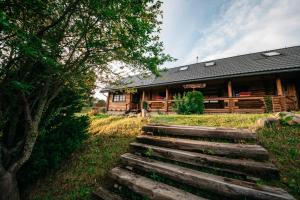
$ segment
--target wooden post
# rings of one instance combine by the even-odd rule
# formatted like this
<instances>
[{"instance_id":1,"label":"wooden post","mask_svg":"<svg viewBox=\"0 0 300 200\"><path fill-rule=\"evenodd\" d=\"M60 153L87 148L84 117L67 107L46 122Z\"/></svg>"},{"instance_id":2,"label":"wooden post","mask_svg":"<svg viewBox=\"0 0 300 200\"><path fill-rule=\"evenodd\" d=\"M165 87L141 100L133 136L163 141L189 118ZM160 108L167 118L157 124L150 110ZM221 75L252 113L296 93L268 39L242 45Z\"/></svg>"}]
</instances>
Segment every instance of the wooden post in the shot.
<instances>
[{"instance_id":1,"label":"wooden post","mask_svg":"<svg viewBox=\"0 0 300 200\"><path fill-rule=\"evenodd\" d=\"M228 97L232 97L232 83L230 79L228 82Z\"/></svg>"},{"instance_id":2,"label":"wooden post","mask_svg":"<svg viewBox=\"0 0 300 200\"><path fill-rule=\"evenodd\" d=\"M281 80L280 78L276 78L277 95L279 96L283 96L283 92Z\"/></svg>"},{"instance_id":3,"label":"wooden post","mask_svg":"<svg viewBox=\"0 0 300 200\"><path fill-rule=\"evenodd\" d=\"M107 112L109 108L109 104L110 92L108 92L107 100L106 105L106 110Z\"/></svg>"},{"instance_id":4,"label":"wooden post","mask_svg":"<svg viewBox=\"0 0 300 200\"><path fill-rule=\"evenodd\" d=\"M142 94L141 105L141 109L143 109L143 103L145 99L145 91L143 89Z\"/></svg>"},{"instance_id":5,"label":"wooden post","mask_svg":"<svg viewBox=\"0 0 300 200\"><path fill-rule=\"evenodd\" d=\"M228 93L228 97L231 98L232 96L232 84L231 80L229 80L227 85ZM228 106L230 114L232 112L233 112L234 103L232 99L229 99L228 102Z\"/></svg>"},{"instance_id":6,"label":"wooden post","mask_svg":"<svg viewBox=\"0 0 300 200\"><path fill-rule=\"evenodd\" d=\"M142 117L145 117L145 111L143 107L143 104L145 100L145 92L143 89L142 94L142 98L141 105Z\"/></svg>"},{"instance_id":7,"label":"wooden post","mask_svg":"<svg viewBox=\"0 0 300 200\"><path fill-rule=\"evenodd\" d=\"M165 111L168 112L168 101L169 95L168 88L166 88L166 92L165 103Z\"/></svg>"},{"instance_id":8,"label":"wooden post","mask_svg":"<svg viewBox=\"0 0 300 200\"><path fill-rule=\"evenodd\" d=\"M129 93L129 102L125 102L130 106L128 106L128 110L131 110L132 108L132 93Z\"/></svg>"}]
</instances>

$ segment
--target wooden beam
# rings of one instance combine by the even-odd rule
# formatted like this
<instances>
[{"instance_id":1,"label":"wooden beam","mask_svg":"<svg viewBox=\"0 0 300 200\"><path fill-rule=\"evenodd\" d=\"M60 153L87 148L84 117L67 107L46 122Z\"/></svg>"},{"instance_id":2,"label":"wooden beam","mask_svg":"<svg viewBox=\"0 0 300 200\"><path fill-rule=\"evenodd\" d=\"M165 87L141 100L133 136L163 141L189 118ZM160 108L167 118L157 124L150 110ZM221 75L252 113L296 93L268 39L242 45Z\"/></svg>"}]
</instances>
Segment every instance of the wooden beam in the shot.
<instances>
[{"instance_id":1,"label":"wooden beam","mask_svg":"<svg viewBox=\"0 0 300 200\"><path fill-rule=\"evenodd\" d=\"M166 92L165 103L165 111L168 112L168 103L169 93L168 88L166 88Z\"/></svg>"},{"instance_id":2,"label":"wooden beam","mask_svg":"<svg viewBox=\"0 0 300 200\"><path fill-rule=\"evenodd\" d=\"M127 110L131 110L132 108L131 109L132 97L132 93L129 93L129 101L128 103L126 99L126 105L128 105L128 106Z\"/></svg>"},{"instance_id":3,"label":"wooden beam","mask_svg":"<svg viewBox=\"0 0 300 200\"><path fill-rule=\"evenodd\" d=\"M99 187L97 190L92 193L92 200L100 200L98 199L105 200L121 200L123 199L119 196L113 193L112 193L106 189L102 187Z\"/></svg>"},{"instance_id":4,"label":"wooden beam","mask_svg":"<svg viewBox=\"0 0 300 200\"><path fill-rule=\"evenodd\" d=\"M196 152L210 154L217 156L222 156L236 158L242 158L259 160L263 161L269 159L268 151L261 146L249 144L236 144L228 143L212 142L196 140L176 138L157 136L140 135L136 138L138 142L153 145L181 150L184 150Z\"/></svg>"},{"instance_id":5,"label":"wooden beam","mask_svg":"<svg viewBox=\"0 0 300 200\"><path fill-rule=\"evenodd\" d=\"M217 195L218 199L225 199L222 197L227 197L230 199L246 199L267 200L271 199L282 200L296 200L283 189L267 186L257 186L257 184L236 179L229 178L225 178L217 175L214 175L183 167L151 159L144 158L136 155L130 154L125 154L120 157L123 164L133 167L133 170L140 170L149 173L155 173L167 178L175 181L178 183L185 184L211 193L212 194ZM190 198L185 198L178 196L174 199L192 199ZM154 199L171 199L169 198L151 198ZM125 184L130 186L133 184ZM171 190L170 193L174 193Z\"/></svg>"},{"instance_id":6,"label":"wooden beam","mask_svg":"<svg viewBox=\"0 0 300 200\"><path fill-rule=\"evenodd\" d=\"M136 151L134 152L139 152L145 155L151 150L151 157L157 157L178 162L211 169L217 169L220 171L247 176L251 175L258 178L275 179L279 177L279 173L277 168L273 164L243 159L235 159L218 156L207 155L195 152L185 151L173 149L139 143L131 143L130 147Z\"/></svg>"},{"instance_id":7,"label":"wooden beam","mask_svg":"<svg viewBox=\"0 0 300 200\"><path fill-rule=\"evenodd\" d=\"M106 105L106 110L107 112L109 108L109 104L110 92L108 92L107 100Z\"/></svg>"},{"instance_id":8,"label":"wooden beam","mask_svg":"<svg viewBox=\"0 0 300 200\"><path fill-rule=\"evenodd\" d=\"M145 91L143 89L142 97L142 101L146 100L145 99Z\"/></svg>"},{"instance_id":9,"label":"wooden beam","mask_svg":"<svg viewBox=\"0 0 300 200\"><path fill-rule=\"evenodd\" d=\"M143 103L145 100L145 91L143 89L142 93L141 106L141 111L143 108Z\"/></svg>"},{"instance_id":10,"label":"wooden beam","mask_svg":"<svg viewBox=\"0 0 300 200\"><path fill-rule=\"evenodd\" d=\"M277 95L279 96L283 96L283 90L281 80L280 78L276 78Z\"/></svg>"},{"instance_id":11,"label":"wooden beam","mask_svg":"<svg viewBox=\"0 0 300 200\"><path fill-rule=\"evenodd\" d=\"M228 97L232 97L232 83L230 79L228 82Z\"/></svg>"},{"instance_id":12,"label":"wooden beam","mask_svg":"<svg viewBox=\"0 0 300 200\"><path fill-rule=\"evenodd\" d=\"M242 129L224 128L202 127L189 126L167 125L163 125L149 124L143 126L142 129L145 132L150 132L152 133L150 134L164 136L162 135L169 136L183 137L194 138L205 138L216 139L216 138L234 141L256 140L257 138L255 134L251 131L247 129Z\"/></svg>"},{"instance_id":13,"label":"wooden beam","mask_svg":"<svg viewBox=\"0 0 300 200\"><path fill-rule=\"evenodd\" d=\"M134 173L127 170L121 169L123 168L115 167L117 168L113 168L110 172L110 177L111 177L115 180L122 185L124 185L135 192L145 197L147 197L147 199L155 200L159 200L163 199L166 200L176 200L180 199L193 200L205 200L205 199L182 190L168 185Z\"/></svg>"}]
</instances>

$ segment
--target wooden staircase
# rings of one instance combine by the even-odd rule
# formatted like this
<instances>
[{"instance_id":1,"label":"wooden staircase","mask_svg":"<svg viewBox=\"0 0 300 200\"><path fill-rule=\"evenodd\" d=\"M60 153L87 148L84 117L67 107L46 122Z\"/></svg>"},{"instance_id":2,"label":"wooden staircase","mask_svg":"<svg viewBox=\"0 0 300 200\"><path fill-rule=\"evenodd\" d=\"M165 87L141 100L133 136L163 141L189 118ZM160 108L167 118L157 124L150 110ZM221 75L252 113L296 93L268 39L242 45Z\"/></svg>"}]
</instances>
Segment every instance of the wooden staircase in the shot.
<instances>
[{"instance_id":1,"label":"wooden staircase","mask_svg":"<svg viewBox=\"0 0 300 200\"><path fill-rule=\"evenodd\" d=\"M110 200L115 199L133 199L121 191L124 187L129 192L136 194L142 199L165 200L191 200L214 199L242 199L279 200L290 200L295 199L285 191L281 189L261 184L263 180L278 179L279 177L278 169L272 164L268 162L268 152L262 147L255 144L257 138L255 134L249 130L241 129L236 129L166 125L147 125L143 127L144 134L137 137L137 142L131 143L131 153L127 153L121 156L121 166L115 168L110 171L110 177L113 182L105 188L100 188L92 194L94 199Z\"/></svg>"}]
</instances>

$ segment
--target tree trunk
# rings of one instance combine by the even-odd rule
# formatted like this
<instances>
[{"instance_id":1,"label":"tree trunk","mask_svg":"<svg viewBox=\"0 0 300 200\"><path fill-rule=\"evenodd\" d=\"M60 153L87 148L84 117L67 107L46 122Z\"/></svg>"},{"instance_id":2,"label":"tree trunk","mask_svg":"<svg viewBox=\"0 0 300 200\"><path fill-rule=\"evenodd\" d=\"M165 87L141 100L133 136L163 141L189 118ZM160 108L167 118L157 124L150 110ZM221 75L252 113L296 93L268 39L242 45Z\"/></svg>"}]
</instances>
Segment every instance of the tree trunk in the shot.
<instances>
[{"instance_id":1,"label":"tree trunk","mask_svg":"<svg viewBox=\"0 0 300 200\"><path fill-rule=\"evenodd\" d=\"M18 200L20 199L18 187L17 183L16 174L13 174L9 172L5 172L0 178L0 200Z\"/></svg>"}]
</instances>

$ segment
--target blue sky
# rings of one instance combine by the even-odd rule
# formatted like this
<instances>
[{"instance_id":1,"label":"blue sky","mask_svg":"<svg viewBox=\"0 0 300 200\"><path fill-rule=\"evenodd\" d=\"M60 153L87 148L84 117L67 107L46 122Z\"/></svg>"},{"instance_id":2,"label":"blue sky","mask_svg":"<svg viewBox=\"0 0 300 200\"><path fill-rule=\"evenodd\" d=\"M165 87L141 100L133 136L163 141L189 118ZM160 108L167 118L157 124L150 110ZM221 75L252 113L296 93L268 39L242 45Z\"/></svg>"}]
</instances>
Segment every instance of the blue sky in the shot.
<instances>
[{"instance_id":1,"label":"blue sky","mask_svg":"<svg viewBox=\"0 0 300 200\"><path fill-rule=\"evenodd\" d=\"M199 56L199 61L203 61L253 52L296 45L300 45L300 0L204 0L163 0L163 22L161 38L164 43L166 52L178 59L175 63L166 63L163 67L173 67L196 62L196 57Z\"/></svg>"}]
</instances>

